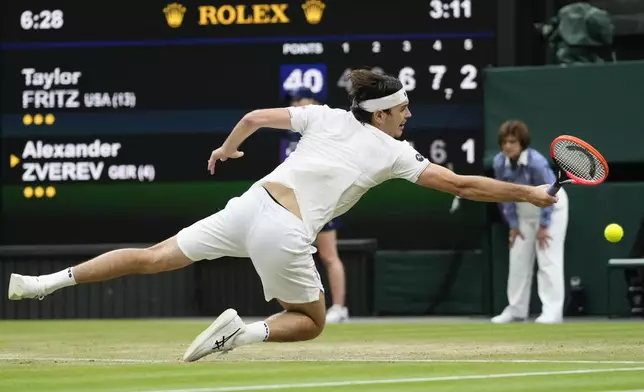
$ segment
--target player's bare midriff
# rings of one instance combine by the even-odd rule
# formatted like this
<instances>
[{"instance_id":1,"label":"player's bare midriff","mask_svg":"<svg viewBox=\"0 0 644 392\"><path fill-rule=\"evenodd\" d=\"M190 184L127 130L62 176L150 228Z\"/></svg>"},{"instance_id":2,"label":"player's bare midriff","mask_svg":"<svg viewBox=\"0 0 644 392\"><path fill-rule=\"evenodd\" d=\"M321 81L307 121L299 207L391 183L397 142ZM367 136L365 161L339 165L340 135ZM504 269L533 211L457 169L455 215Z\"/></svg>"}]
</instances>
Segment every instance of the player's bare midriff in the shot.
<instances>
[{"instance_id":1,"label":"player's bare midriff","mask_svg":"<svg viewBox=\"0 0 644 392\"><path fill-rule=\"evenodd\" d=\"M293 189L281 184L271 182L267 182L263 184L265 189L269 192L274 199L290 212L300 219L302 219L299 206Z\"/></svg>"}]
</instances>

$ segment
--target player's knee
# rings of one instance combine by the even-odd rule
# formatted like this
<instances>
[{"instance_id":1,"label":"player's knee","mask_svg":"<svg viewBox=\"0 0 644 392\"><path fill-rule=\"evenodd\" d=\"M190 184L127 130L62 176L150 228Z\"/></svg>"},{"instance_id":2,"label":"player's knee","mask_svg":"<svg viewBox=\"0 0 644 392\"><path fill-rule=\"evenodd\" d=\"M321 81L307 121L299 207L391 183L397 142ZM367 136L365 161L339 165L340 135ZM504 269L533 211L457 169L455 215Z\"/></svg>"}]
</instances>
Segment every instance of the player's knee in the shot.
<instances>
[{"instance_id":1,"label":"player's knee","mask_svg":"<svg viewBox=\"0 0 644 392\"><path fill-rule=\"evenodd\" d=\"M296 312L308 317L311 321L310 323L306 323L307 326L300 336L298 340L311 340L316 338L321 335L325 327L326 321L326 311L324 297L324 293L320 291L320 300L315 302L303 304L292 304L279 301L286 311L291 312Z\"/></svg>"},{"instance_id":2,"label":"player's knee","mask_svg":"<svg viewBox=\"0 0 644 392\"><path fill-rule=\"evenodd\" d=\"M313 322L307 332L306 340L311 340L315 339L321 335L325 327L326 322L325 318L311 317L309 314L308 316Z\"/></svg>"},{"instance_id":3,"label":"player's knee","mask_svg":"<svg viewBox=\"0 0 644 392\"><path fill-rule=\"evenodd\" d=\"M307 315L312 319L314 325L311 329L311 335L310 339L314 339L321 335L326 325L326 308L321 311L316 311Z\"/></svg>"},{"instance_id":4,"label":"player's knee","mask_svg":"<svg viewBox=\"0 0 644 392\"><path fill-rule=\"evenodd\" d=\"M315 324L315 328L312 329L311 334L311 339L314 339L320 336L322 333L325 327L325 320L322 320L320 323L316 322Z\"/></svg>"}]
</instances>

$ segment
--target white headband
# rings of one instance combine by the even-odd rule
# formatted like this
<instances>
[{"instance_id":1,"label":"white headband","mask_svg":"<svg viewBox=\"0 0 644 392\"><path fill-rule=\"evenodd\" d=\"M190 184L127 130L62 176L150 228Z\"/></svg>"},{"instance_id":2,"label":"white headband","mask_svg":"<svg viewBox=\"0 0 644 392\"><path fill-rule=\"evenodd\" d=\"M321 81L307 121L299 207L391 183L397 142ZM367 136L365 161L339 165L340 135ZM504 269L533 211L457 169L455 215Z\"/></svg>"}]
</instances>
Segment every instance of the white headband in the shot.
<instances>
[{"instance_id":1,"label":"white headband","mask_svg":"<svg viewBox=\"0 0 644 392\"><path fill-rule=\"evenodd\" d=\"M406 92L403 87L398 91L390 95L383 97L375 99L371 99L360 102L358 106L364 110L373 113L379 110L384 110L392 108L405 102L408 100Z\"/></svg>"}]
</instances>

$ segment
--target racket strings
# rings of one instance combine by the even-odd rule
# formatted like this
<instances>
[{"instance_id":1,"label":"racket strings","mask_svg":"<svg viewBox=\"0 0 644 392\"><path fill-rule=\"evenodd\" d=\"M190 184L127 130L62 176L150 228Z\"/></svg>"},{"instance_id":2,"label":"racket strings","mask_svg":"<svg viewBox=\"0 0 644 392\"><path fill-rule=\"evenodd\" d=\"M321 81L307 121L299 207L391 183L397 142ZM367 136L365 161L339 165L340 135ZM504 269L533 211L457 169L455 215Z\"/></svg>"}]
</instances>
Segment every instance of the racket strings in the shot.
<instances>
[{"instance_id":1,"label":"racket strings","mask_svg":"<svg viewBox=\"0 0 644 392\"><path fill-rule=\"evenodd\" d=\"M554 156L557 163L563 170L568 172L575 176L588 181L597 181L604 177L606 173L603 163L593 154L584 147L579 144L569 140L561 140L554 146Z\"/></svg>"}]
</instances>

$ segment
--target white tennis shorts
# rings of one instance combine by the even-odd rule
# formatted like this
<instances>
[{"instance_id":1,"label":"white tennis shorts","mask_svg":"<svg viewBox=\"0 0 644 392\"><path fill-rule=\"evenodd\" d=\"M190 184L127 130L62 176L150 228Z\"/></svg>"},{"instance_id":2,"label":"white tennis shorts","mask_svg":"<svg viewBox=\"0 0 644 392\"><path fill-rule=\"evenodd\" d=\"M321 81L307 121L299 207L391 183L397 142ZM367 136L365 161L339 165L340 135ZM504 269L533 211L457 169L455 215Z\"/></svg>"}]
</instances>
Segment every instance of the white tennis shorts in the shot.
<instances>
[{"instance_id":1,"label":"white tennis shorts","mask_svg":"<svg viewBox=\"0 0 644 392\"><path fill-rule=\"evenodd\" d=\"M267 302L274 298L287 303L310 303L318 300L323 287L312 256L315 251L302 221L272 199L264 187L258 186L250 189L242 195L231 199L224 209L181 230L177 235L178 246L187 257L194 261L217 259L226 256L245 258L250 258L262 282L265 298Z\"/></svg>"}]
</instances>

